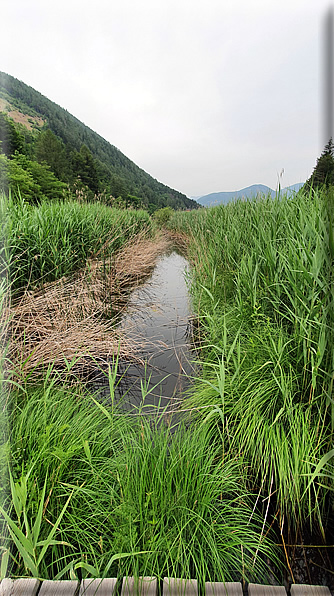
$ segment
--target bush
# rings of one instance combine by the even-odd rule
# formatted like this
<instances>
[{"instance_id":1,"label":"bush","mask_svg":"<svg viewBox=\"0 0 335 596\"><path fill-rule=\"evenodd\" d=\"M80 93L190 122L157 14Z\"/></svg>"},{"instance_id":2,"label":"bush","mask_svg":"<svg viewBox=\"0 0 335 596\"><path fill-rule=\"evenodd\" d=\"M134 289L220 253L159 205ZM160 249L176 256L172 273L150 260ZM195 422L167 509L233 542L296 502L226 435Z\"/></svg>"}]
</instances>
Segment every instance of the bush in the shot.
<instances>
[{"instance_id":1,"label":"bush","mask_svg":"<svg viewBox=\"0 0 335 596\"><path fill-rule=\"evenodd\" d=\"M170 207L165 207L155 211L154 216L153 214L154 219L159 226L164 226L169 220L173 214L174 212L172 208Z\"/></svg>"}]
</instances>

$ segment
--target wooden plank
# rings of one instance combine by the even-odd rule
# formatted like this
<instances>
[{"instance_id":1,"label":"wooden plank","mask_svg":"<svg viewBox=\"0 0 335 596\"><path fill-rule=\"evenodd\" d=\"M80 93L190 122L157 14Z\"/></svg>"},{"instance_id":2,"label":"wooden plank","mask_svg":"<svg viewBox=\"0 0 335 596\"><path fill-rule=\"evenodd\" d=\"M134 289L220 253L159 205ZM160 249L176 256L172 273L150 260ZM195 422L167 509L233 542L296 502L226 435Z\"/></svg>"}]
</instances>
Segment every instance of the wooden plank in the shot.
<instances>
[{"instance_id":1,"label":"wooden plank","mask_svg":"<svg viewBox=\"0 0 335 596\"><path fill-rule=\"evenodd\" d=\"M36 596L40 583L39 579L29 578L20 578L15 580L8 578L2 580L0 587L0 596Z\"/></svg>"},{"instance_id":2,"label":"wooden plank","mask_svg":"<svg viewBox=\"0 0 335 596\"><path fill-rule=\"evenodd\" d=\"M157 590L157 578L153 577L144 576L139 578L131 577L124 577L123 580L122 587L121 596L156 596Z\"/></svg>"},{"instance_id":3,"label":"wooden plank","mask_svg":"<svg viewBox=\"0 0 335 596\"><path fill-rule=\"evenodd\" d=\"M92 579L87 578L81 582L79 593L79 596L83 595L88 596L110 596L112 595L117 583L117 578L112 578L98 579L100 578Z\"/></svg>"},{"instance_id":4,"label":"wooden plank","mask_svg":"<svg viewBox=\"0 0 335 596\"><path fill-rule=\"evenodd\" d=\"M163 596L198 596L197 584L197 580L181 580L183 579L165 577L163 581Z\"/></svg>"},{"instance_id":5,"label":"wooden plank","mask_svg":"<svg viewBox=\"0 0 335 596\"><path fill-rule=\"evenodd\" d=\"M227 582L223 583L219 582L205 582L205 592L206 596L243 596L242 586L240 582Z\"/></svg>"},{"instance_id":6,"label":"wooden plank","mask_svg":"<svg viewBox=\"0 0 335 596\"><path fill-rule=\"evenodd\" d=\"M78 587L78 582L75 580L44 580L40 590L38 596L74 596L76 591Z\"/></svg>"},{"instance_id":7,"label":"wooden plank","mask_svg":"<svg viewBox=\"0 0 335 596\"><path fill-rule=\"evenodd\" d=\"M291 596L331 596L331 593L328 587L324 586L304 585L299 585L295 584L291 586Z\"/></svg>"},{"instance_id":8,"label":"wooden plank","mask_svg":"<svg viewBox=\"0 0 335 596\"><path fill-rule=\"evenodd\" d=\"M285 587L281 586L270 586L250 583L248 586L248 595L251 596L286 596L287 594Z\"/></svg>"}]
</instances>

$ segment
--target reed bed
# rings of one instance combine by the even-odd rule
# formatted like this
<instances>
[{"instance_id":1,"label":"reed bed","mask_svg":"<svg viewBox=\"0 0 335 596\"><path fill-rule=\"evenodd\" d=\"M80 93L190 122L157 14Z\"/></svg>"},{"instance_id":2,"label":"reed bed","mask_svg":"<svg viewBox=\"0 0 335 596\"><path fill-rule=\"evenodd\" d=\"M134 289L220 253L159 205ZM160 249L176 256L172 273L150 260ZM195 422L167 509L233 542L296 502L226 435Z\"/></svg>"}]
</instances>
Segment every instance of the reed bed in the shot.
<instances>
[{"instance_id":1,"label":"reed bed","mask_svg":"<svg viewBox=\"0 0 335 596\"><path fill-rule=\"evenodd\" d=\"M324 539L331 508L332 475L330 471L333 436L332 410L333 398L333 302L332 270L333 244L333 193L331 188L308 194L300 193L293 197L278 196L275 200L267 197L233 203L191 213L177 213L169 222L170 226L189 235L192 241L189 251L191 261L194 265L191 286L195 311L199 313L200 341L203 380L198 380L186 405L200 418L222 419L226 430L224 448L232 454L241 454L250 468L250 486L258 487L263 499L269 498L283 532L299 532L307 519L313 532L316 524Z\"/></svg>"},{"instance_id":2,"label":"reed bed","mask_svg":"<svg viewBox=\"0 0 335 596\"><path fill-rule=\"evenodd\" d=\"M1 201L5 203L10 223L7 230L7 245L10 257L10 271L12 292L26 291L71 274L84 266L88 259L95 257L105 259L116 253L127 241L145 229L148 237L152 234L153 228L149 214L143 210L122 210L95 203L79 203L75 201L47 201L33 207L18 197L8 199L2 196Z\"/></svg>"},{"instance_id":3,"label":"reed bed","mask_svg":"<svg viewBox=\"0 0 335 596\"><path fill-rule=\"evenodd\" d=\"M12 391L9 418L10 433L5 449L0 450L2 461L10 458L12 481L10 493L3 500L9 526L2 529L3 547L8 557L8 572L10 576L34 575L43 578L69 577L69 572L101 577L108 571L108 575L155 575L160 578L169 575L186 578L195 577L200 581L258 580L269 578L268 561L277 563L276 550L261 532L262 522L253 511L253 499L245 488L239 461L224 461L218 436L221 430L202 423L189 432L181 426L173 433L161 423L158 415L150 419L119 414L116 404L105 405L79 387L62 387L49 376L40 387L27 387ZM21 541L20 530L25 533L27 522L34 527L35 542L30 545L31 532ZM16 525L16 548L11 547L7 528ZM110 382L113 387L114 371L110 371ZM30 547L30 559L25 555Z\"/></svg>"},{"instance_id":4,"label":"reed bed","mask_svg":"<svg viewBox=\"0 0 335 596\"><path fill-rule=\"evenodd\" d=\"M270 527L277 520L281 539L287 542L288 528L294 545L306 520L324 536L331 511L332 385L332 195L325 191L292 197L264 198L196 212L174 214L169 222L174 236L180 238L194 268L189 285L198 319L201 378L196 379L182 408L190 411L188 426L170 430L158 417L131 416L119 411L114 399L118 355L135 349L116 334L112 319L124 306L128 291L149 273L157 256L167 247L166 237L154 238L152 226L146 214L132 212L123 214L105 207L60 203L30 207L22 201L3 203L6 241L1 247L0 299L3 305L3 354L22 371L17 377L2 375L2 388L9 387L2 402L0 469L9 482L0 486L2 551L1 574L38 576L42 578L69 577L79 573L97 577L107 574L195 577L200 581L273 581L272 571L280 569ZM83 371L89 359L95 366L114 356L114 369L109 362L110 400L104 404L81 385L63 386L60 366L70 373L79 365ZM12 299L8 301L10 282Z\"/></svg>"},{"instance_id":5,"label":"reed bed","mask_svg":"<svg viewBox=\"0 0 335 596\"><path fill-rule=\"evenodd\" d=\"M10 340L7 361L12 371L17 371L21 377L33 381L52 365L64 370L72 363L71 372L82 376L89 373L98 366L106 366L111 358L117 356L128 361L137 359L140 347L135 341L130 342L116 327L117 320L125 306L129 292L145 278L153 268L157 259L167 248L168 240L162 235L148 240L146 230L128 241L121 251L107 259L90 259L82 269L72 275L44 285L40 290L27 291L2 313L10 323Z\"/></svg>"}]
</instances>

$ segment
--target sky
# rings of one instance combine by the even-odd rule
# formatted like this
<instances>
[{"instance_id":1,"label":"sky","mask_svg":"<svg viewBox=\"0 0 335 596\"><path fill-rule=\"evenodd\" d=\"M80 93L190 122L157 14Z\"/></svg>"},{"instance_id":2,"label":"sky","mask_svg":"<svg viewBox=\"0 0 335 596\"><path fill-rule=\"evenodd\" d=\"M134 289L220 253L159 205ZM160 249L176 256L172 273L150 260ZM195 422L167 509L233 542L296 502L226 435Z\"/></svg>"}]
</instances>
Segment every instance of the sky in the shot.
<instances>
[{"instance_id":1,"label":"sky","mask_svg":"<svg viewBox=\"0 0 335 596\"><path fill-rule=\"evenodd\" d=\"M41 0L2 0L0 28L0 70L20 79L68 111L119 149L139 166L161 182L191 197L200 196L213 192L238 190L253 184L264 184L276 189L280 177L282 187L304 181L309 177L324 146L332 134L330 107L331 51L327 39L332 3L328 0L150 0L58 0L51 3Z\"/></svg>"}]
</instances>

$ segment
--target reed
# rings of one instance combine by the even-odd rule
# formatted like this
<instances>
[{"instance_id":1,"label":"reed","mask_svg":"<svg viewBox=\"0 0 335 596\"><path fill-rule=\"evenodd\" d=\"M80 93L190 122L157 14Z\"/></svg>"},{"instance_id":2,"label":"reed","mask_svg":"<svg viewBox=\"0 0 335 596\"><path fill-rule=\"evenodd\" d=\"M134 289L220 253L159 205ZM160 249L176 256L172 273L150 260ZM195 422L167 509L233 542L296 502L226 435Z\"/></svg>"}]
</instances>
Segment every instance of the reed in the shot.
<instances>
[{"instance_id":1,"label":"reed","mask_svg":"<svg viewBox=\"0 0 335 596\"><path fill-rule=\"evenodd\" d=\"M3 313L9 322L10 341L7 356L7 366L18 379L23 378L35 382L52 364L67 374L68 364L75 362L75 366L71 366L71 373L82 376L87 375L99 365L107 365L112 356L118 356L128 361L136 359L141 346L129 341L117 330L116 322L125 306L130 290L143 280L153 268L157 258L167 248L167 240L162 236L151 239L146 238L146 232L142 232L129 240L120 251L108 259L90 259L83 268L69 276L44 284L42 288L27 292L12 302Z\"/></svg>"},{"instance_id":2,"label":"reed","mask_svg":"<svg viewBox=\"0 0 335 596\"><path fill-rule=\"evenodd\" d=\"M119 413L117 404L105 404L79 387L60 387L49 373L41 387L26 387L11 393L9 452L14 491L23 486L25 497L22 507L11 507L9 496L3 507L13 525L24 531L25 519L38 530L39 543L48 544L41 557L37 544L34 555L40 577L56 577L72 564L73 569L81 561L91 573L101 576L115 553L133 553L113 563L109 570L109 575L157 575L160 579L166 575L186 578L195 577L200 580L264 579L268 577L268 557L276 564L276 550L260 531L263 523L253 512L253 499L245 488L239 460L224 460L218 435L220 431L205 424L195 426L191 432L181 426L173 432L157 417L130 416ZM8 572L12 577L32 574L26 559L15 552L7 535L4 545L8 554ZM50 530L58 519L55 543L50 542ZM111 369L110 381L116 378Z\"/></svg>"},{"instance_id":3,"label":"reed","mask_svg":"<svg viewBox=\"0 0 335 596\"><path fill-rule=\"evenodd\" d=\"M115 328L115 319L124 307L129 291L147 275L153 267L158 255L166 248L167 241L162 235L154 237L154 230L147 213L143 211L119 210L98 204L80 204L72 201L42 203L32 207L19 197L7 197L3 195L0 202L6 224L2 234L4 245L1 251L1 266L6 283L10 290L11 300L1 312L9 338L6 361L7 377L10 370L12 379L28 378L32 381L45 372L50 364L67 369L69 363L76 362L76 367L71 366L72 373L87 373L97 363L106 363L111 356L118 354L129 359L130 355L135 356L136 348L120 335Z\"/></svg>"},{"instance_id":4,"label":"reed","mask_svg":"<svg viewBox=\"0 0 335 596\"><path fill-rule=\"evenodd\" d=\"M203 370L203 380L196 383L187 405L203 417L208 415L208 406L219 408L229 430L226 447L246 458L251 470L251 485L261 487L264 495L271 492L273 504L290 528L301 528L307 517L312 525L315 520L324 536L330 504L329 492L332 488L332 479L319 477L313 471L332 449L333 309L332 270L332 247L333 197L331 192L325 189L308 194L300 193L293 197L280 196L275 199L265 197L185 214L175 214L169 225L193 238L189 253L194 264L191 287L195 311L199 313L201 358Z\"/></svg>"},{"instance_id":5,"label":"reed","mask_svg":"<svg viewBox=\"0 0 335 596\"><path fill-rule=\"evenodd\" d=\"M2 201L6 201L10 224L8 231L8 247L11 257L11 268L12 289L18 291L28 290L70 274L83 267L88 259L97 256L101 259L108 258L119 250L129 239L145 229L150 237L152 227L149 215L145 210L121 210L96 203L79 203L75 201L56 201L44 202L36 206L31 206L18 197L7 199L3 196Z\"/></svg>"}]
</instances>

